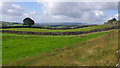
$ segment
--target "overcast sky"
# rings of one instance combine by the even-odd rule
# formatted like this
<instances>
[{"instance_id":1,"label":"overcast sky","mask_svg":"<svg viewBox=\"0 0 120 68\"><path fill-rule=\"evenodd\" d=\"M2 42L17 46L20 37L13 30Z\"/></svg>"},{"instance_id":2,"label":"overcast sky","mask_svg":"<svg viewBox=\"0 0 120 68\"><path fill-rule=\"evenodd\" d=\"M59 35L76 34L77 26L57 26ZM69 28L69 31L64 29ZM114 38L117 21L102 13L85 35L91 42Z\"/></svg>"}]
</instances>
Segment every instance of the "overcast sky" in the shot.
<instances>
[{"instance_id":1,"label":"overcast sky","mask_svg":"<svg viewBox=\"0 0 120 68\"><path fill-rule=\"evenodd\" d=\"M116 2L41 2L35 1L37 2L5 2L1 3L0 1L0 7L3 7L2 8L1 10L1 8L0 9L2 12L2 18L0 18L1 21L19 22L23 23L22 22L22 20L27 17L29 17L33 19L36 23L46 23L51 22L49 23L57 22L55 23L60 22L76 22L92 24L102 24L106 21L110 19L115 17L116 19L118 16L118 3Z\"/></svg>"}]
</instances>

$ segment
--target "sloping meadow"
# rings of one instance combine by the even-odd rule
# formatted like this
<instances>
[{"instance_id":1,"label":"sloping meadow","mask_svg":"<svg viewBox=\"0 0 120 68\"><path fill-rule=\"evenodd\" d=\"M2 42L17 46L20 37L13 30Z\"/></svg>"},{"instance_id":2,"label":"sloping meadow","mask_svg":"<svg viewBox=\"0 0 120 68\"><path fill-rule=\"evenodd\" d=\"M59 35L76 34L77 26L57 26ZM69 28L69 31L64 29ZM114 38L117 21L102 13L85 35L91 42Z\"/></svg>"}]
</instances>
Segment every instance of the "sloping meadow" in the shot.
<instances>
[{"instance_id":1,"label":"sloping meadow","mask_svg":"<svg viewBox=\"0 0 120 68\"><path fill-rule=\"evenodd\" d=\"M2 54L3 60L3 65L13 65L18 66L33 65L37 66L42 65L40 66L47 65L53 65L57 66L61 65L106 65L115 65L117 62L117 58L116 60L115 54L117 47L117 32L116 30L113 30L109 31L101 32L88 34L76 35L65 36L61 35L57 36L46 35L48 36L42 35L25 35L15 34L3 33L2 40L2 48L3 56Z\"/></svg>"}]
</instances>

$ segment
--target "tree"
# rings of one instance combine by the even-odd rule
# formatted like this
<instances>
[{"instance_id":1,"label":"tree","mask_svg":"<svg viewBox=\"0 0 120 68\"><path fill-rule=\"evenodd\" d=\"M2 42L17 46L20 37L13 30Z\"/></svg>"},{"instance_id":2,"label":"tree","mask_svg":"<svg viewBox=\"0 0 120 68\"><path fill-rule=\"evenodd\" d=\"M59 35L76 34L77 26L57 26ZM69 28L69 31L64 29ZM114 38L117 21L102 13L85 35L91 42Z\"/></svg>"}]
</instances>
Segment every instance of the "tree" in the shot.
<instances>
[{"instance_id":1,"label":"tree","mask_svg":"<svg viewBox=\"0 0 120 68\"><path fill-rule=\"evenodd\" d=\"M23 20L23 25L30 25L28 26L34 25L34 21L30 18L28 17Z\"/></svg>"},{"instance_id":2,"label":"tree","mask_svg":"<svg viewBox=\"0 0 120 68\"><path fill-rule=\"evenodd\" d=\"M116 20L118 19L114 18L110 20L108 20L108 23L113 23L114 21L118 21Z\"/></svg>"}]
</instances>

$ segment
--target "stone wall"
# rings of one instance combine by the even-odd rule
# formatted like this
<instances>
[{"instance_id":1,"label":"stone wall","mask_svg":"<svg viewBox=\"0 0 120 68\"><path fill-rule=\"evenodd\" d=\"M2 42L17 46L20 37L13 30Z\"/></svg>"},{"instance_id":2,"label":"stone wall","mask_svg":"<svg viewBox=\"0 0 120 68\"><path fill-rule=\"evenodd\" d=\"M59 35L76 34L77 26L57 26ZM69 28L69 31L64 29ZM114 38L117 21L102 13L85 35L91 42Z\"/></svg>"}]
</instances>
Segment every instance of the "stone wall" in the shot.
<instances>
[{"instance_id":1,"label":"stone wall","mask_svg":"<svg viewBox=\"0 0 120 68\"><path fill-rule=\"evenodd\" d=\"M116 29L120 28L119 25L118 27L104 28L100 29L96 29L88 31L84 31L72 32L36 32L22 31L17 31L5 30L0 31L3 33L10 33L19 34L23 34L36 35L72 35L85 34L95 32L108 31L106 30Z\"/></svg>"},{"instance_id":2,"label":"stone wall","mask_svg":"<svg viewBox=\"0 0 120 68\"><path fill-rule=\"evenodd\" d=\"M1 28L33 28L46 29L58 30L62 30L73 29L81 28L94 26L96 25L85 25L83 26L77 26L73 28L68 27L70 28L52 28L48 27L47 29L47 27L43 27L31 26L5 26Z\"/></svg>"}]
</instances>

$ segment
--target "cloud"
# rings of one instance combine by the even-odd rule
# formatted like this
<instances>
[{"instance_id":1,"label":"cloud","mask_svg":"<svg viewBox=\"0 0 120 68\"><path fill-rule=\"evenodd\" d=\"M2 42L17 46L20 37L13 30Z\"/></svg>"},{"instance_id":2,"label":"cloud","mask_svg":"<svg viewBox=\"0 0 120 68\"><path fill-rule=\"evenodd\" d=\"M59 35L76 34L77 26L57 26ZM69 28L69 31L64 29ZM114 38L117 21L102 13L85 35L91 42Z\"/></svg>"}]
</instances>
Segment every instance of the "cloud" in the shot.
<instances>
[{"instance_id":1,"label":"cloud","mask_svg":"<svg viewBox=\"0 0 120 68\"><path fill-rule=\"evenodd\" d=\"M117 19L118 19L119 14L115 14L113 17Z\"/></svg>"},{"instance_id":2,"label":"cloud","mask_svg":"<svg viewBox=\"0 0 120 68\"><path fill-rule=\"evenodd\" d=\"M2 20L7 21L17 21L17 22L21 20L23 16L24 10L20 5L13 4L10 2L2 2L0 6L1 7L2 7L0 10L1 15L2 13L2 18L0 18L0 20L1 20L4 21Z\"/></svg>"},{"instance_id":3,"label":"cloud","mask_svg":"<svg viewBox=\"0 0 120 68\"><path fill-rule=\"evenodd\" d=\"M108 16L103 12L107 10L107 11L111 10L113 11L117 11L117 6L118 8L117 2L38 2L43 5L41 6L43 11L42 12L38 12L33 10L34 11L30 11L27 13L23 12L26 11L24 8L19 5L13 4L9 2L5 2L1 4L0 5L2 5L2 12L3 10L2 14L4 19L2 20L13 21L17 21L22 22L22 21L25 17L29 17L33 18L36 22L40 23L49 22L73 22L90 23L105 23L103 22L107 20L111 17L113 17L112 15ZM34 6L33 8L35 8Z\"/></svg>"},{"instance_id":4,"label":"cloud","mask_svg":"<svg viewBox=\"0 0 120 68\"><path fill-rule=\"evenodd\" d=\"M99 2L86 2L88 3L84 2L46 2L48 3L44 2L40 2L44 5L45 9L45 11L44 12L49 14L62 15L60 14L68 16L70 15L71 16L76 16L77 14L77 16L83 12L81 11L85 12L83 11L87 12L85 11L89 12L87 11L100 10L117 10L117 6L118 8L117 3L109 2L111 3L107 2L109 3Z\"/></svg>"},{"instance_id":5,"label":"cloud","mask_svg":"<svg viewBox=\"0 0 120 68\"><path fill-rule=\"evenodd\" d=\"M118 2L40 2L40 4L43 4L44 8L44 14L49 15L54 18L57 19L61 20L62 21L69 21L67 20L72 21L70 20L84 23L95 23L93 22L97 23L101 23L107 19L108 18L104 13L105 10L109 11L107 10L117 11L118 6L117 3Z\"/></svg>"},{"instance_id":6,"label":"cloud","mask_svg":"<svg viewBox=\"0 0 120 68\"><path fill-rule=\"evenodd\" d=\"M116 18L118 21L118 12L117 14L108 16L106 21L107 23L107 20L112 20L110 19Z\"/></svg>"},{"instance_id":7,"label":"cloud","mask_svg":"<svg viewBox=\"0 0 120 68\"><path fill-rule=\"evenodd\" d=\"M116 14L113 16L118 17L119 14Z\"/></svg>"},{"instance_id":8,"label":"cloud","mask_svg":"<svg viewBox=\"0 0 120 68\"><path fill-rule=\"evenodd\" d=\"M102 15L103 17L104 13L103 11L97 11L96 14L96 16L98 16Z\"/></svg>"},{"instance_id":9,"label":"cloud","mask_svg":"<svg viewBox=\"0 0 120 68\"><path fill-rule=\"evenodd\" d=\"M39 2L118 2L120 0L36 0Z\"/></svg>"},{"instance_id":10,"label":"cloud","mask_svg":"<svg viewBox=\"0 0 120 68\"><path fill-rule=\"evenodd\" d=\"M30 15L27 13L25 13L22 15L28 17Z\"/></svg>"},{"instance_id":11,"label":"cloud","mask_svg":"<svg viewBox=\"0 0 120 68\"><path fill-rule=\"evenodd\" d=\"M35 1L40 2L118 2L120 0L0 0L1 3L1 1L4 2L37 2Z\"/></svg>"},{"instance_id":12,"label":"cloud","mask_svg":"<svg viewBox=\"0 0 120 68\"><path fill-rule=\"evenodd\" d=\"M36 15L36 11L31 11L30 14L34 15L35 13Z\"/></svg>"},{"instance_id":13,"label":"cloud","mask_svg":"<svg viewBox=\"0 0 120 68\"><path fill-rule=\"evenodd\" d=\"M36 11L31 11L28 13L23 12L25 11L25 9L19 5L13 4L10 2L2 2L1 4L0 2L0 7L1 5L2 9L0 9L2 16L1 18L0 16L0 20L7 21L19 22L23 22L21 21L26 17L30 17L31 15L35 15L36 13Z\"/></svg>"},{"instance_id":14,"label":"cloud","mask_svg":"<svg viewBox=\"0 0 120 68\"><path fill-rule=\"evenodd\" d=\"M2 15L13 16L22 16L24 10L23 9L23 8L18 5L12 4L9 2L3 2L2 5Z\"/></svg>"}]
</instances>

